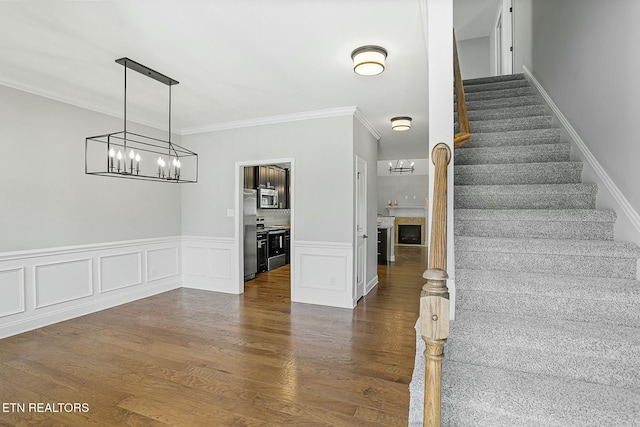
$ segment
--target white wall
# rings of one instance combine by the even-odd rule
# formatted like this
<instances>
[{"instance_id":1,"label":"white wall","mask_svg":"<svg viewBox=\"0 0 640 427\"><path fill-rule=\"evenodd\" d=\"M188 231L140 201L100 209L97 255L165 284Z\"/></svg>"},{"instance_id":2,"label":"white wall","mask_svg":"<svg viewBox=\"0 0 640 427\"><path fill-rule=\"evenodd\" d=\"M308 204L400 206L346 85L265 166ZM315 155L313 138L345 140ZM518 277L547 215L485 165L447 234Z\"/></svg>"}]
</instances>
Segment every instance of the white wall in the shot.
<instances>
[{"instance_id":1,"label":"white wall","mask_svg":"<svg viewBox=\"0 0 640 427\"><path fill-rule=\"evenodd\" d=\"M227 216L227 209L235 209L236 162L257 164L274 159L292 159L293 202L292 211L292 301L348 307L354 307L352 271L353 234L354 118L350 115L240 128L185 136L182 144L200 154L200 179L198 183L183 188L182 232L186 239L194 242L215 240L219 256L220 245L226 240L233 270L239 262L238 247L230 247L237 238L234 218ZM201 277L197 283L186 280L184 286L235 293L243 291L236 276L230 278L225 270L222 284L215 279L215 272ZM210 267L199 266L185 250L185 272L204 272L211 267L211 252L193 250L201 261Z\"/></svg>"},{"instance_id":2,"label":"white wall","mask_svg":"<svg viewBox=\"0 0 640 427\"><path fill-rule=\"evenodd\" d=\"M524 65L531 70L533 40L532 15L532 0L513 0L514 16L514 64L513 73L521 73Z\"/></svg>"},{"instance_id":3,"label":"white wall","mask_svg":"<svg viewBox=\"0 0 640 427\"><path fill-rule=\"evenodd\" d=\"M480 38L462 40L458 40L458 53L461 71L461 75L463 79L469 79L490 76L490 37L482 37Z\"/></svg>"},{"instance_id":4,"label":"white wall","mask_svg":"<svg viewBox=\"0 0 640 427\"><path fill-rule=\"evenodd\" d=\"M640 57L634 53L637 49L636 42L640 37L640 29L637 25L637 18L640 14L640 2L633 0L615 0L606 2L591 0L567 0L560 2L549 0L538 0L532 3L532 17L533 39L531 72L545 89L635 211L640 211L640 168L637 163L640 158L640 147L633 132L640 107L640 90L635 83L636 72L640 67Z\"/></svg>"},{"instance_id":5,"label":"white wall","mask_svg":"<svg viewBox=\"0 0 640 427\"><path fill-rule=\"evenodd\" d=\"M122 120L0 85L0 141L3 159L0 169L0 193L2 201L0 212L0 252L118 241L180 235L180 191L177 185L84 175L84 143L86 137L122 130ZM157 135L157 131L142 127L132 129L151 135Z\"/></svg>"},{"instance_id":6,"label":"white wall","mask_svg":"<svg viewBox=\"0 0 640 427\"><path fill-rule=\"evenodd\" d=\"M84 175L84 143L86 137L122 130L122 120L0 85L0 140L3 155L0 176L0 338L93 312L180 287L181 263L181 201L179 185ZM130 123L130 130L157 137L163 137L162 132Z\"/></svg>"}]
</instances>

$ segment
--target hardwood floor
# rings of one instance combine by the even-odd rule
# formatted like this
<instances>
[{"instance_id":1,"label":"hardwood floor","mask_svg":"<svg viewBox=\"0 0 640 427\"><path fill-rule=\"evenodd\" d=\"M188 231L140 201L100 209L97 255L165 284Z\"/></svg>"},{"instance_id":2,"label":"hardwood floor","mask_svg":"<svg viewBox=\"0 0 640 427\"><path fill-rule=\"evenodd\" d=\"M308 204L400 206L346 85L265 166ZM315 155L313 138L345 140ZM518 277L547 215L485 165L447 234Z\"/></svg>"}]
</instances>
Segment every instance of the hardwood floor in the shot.
<instances>
[{"instance_id":1,"label":"hardwood floor","mask_svg":"<svg viewBox=\"0 0 640 427\"><path fill-rule=\"evenodd\" d=\"M173 291L16 336L0 340L0 425L77 426L93 425L162 426L259 426L266 425L407 426L409 387L415 352L414 325L418 315L420 289L424 281L421 277L426 265L426 250L419 247L400 247L397 252L397 263L379 267L379 284L351 310L295 303L290 302L288 265L247 283L244 295L232 295L185 289ZM85 402L89 407L61 405ZM10 403L25 404L23 409Z\"/></svg>"}]
</instances>

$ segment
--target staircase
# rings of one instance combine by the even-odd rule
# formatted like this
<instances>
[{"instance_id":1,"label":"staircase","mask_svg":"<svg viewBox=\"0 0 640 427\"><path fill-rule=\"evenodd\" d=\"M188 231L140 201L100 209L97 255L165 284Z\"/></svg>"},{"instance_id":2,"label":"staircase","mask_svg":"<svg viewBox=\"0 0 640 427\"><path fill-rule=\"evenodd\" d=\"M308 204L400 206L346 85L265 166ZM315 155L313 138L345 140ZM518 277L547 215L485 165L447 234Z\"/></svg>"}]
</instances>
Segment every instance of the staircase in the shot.
<instances>
[{"instance_id":1,"label":"staircase","mask_svg":"<svg viewBox=\"0 0 640 427\"><path fill-rule=\"evenodd\" d=\"M570 144L561 141L560 130L555 128L532 87L521 74L471 80L464 82L472 136L469 143L455 151L454 203L455 231L456 320L452 322L443 369L443 426L501 427L528 426L640 426L640 284L636 279L640 250L636 245L613 241L614 211L595 210L597 185L582 183L582 163L570 161Z\"/></svg>"}]
</instances>

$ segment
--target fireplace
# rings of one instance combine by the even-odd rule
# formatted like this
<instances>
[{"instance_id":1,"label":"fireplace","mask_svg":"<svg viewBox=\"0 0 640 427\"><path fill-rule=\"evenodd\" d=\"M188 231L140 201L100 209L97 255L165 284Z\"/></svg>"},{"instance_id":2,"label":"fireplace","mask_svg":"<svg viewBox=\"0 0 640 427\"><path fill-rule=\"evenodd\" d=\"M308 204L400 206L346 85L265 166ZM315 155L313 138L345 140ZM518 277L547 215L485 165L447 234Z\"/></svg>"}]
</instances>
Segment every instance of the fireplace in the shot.
<instances>
[{"instance_id":1,"label":"fireplace","mask_svg":"<svg viewBox=\"0 0 640 427\"><path fill-rule=\"evenodd\" d=\"M419 224L415 225L405 224L400 224L398 227L398 244L402 244L419 245L423 242L421 240L422 236L422 226Z\"/></svg>"},{"instance_id":2,"label":"fireplace","mask_svg":"<svg viewBox=\"0 0 640 427\"><path fill-rule=\"evenodd\" d=\"M420 245L425 246L426 217L396 217L394 225L394 244Z\"/></svg>"}]
</instances>

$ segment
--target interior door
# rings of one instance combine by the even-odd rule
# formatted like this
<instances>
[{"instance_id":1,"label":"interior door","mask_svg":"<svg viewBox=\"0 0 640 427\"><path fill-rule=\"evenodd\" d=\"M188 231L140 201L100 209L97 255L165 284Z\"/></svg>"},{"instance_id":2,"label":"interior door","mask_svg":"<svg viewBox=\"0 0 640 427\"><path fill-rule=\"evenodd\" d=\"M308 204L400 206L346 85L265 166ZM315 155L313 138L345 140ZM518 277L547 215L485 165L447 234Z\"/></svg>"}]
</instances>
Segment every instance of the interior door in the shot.
<instances>
[{"instance_id":1,"label":"interior door","mask_svg":"<svg viewBox=\"0 0 640 427\"><path fill-rule=\"evenodd\" d=\"M495 39L495 46L496 74L501 75L512 74L513 70L513 11L512 0L499 0L498 7L494 23Z\"/></svg>"},{"instance_id":2,"label":"interior door","mask_svg":"<svg viewBox=\"0 0 640 427\"><path fill-rule=\"evenodd\" d=\"M356 258L356 300L360 299L364 295L366 278L366 264L367 242L368 238L367 233L367 161L357 156L356 156Z\"/></svg>"}]
</instances>

